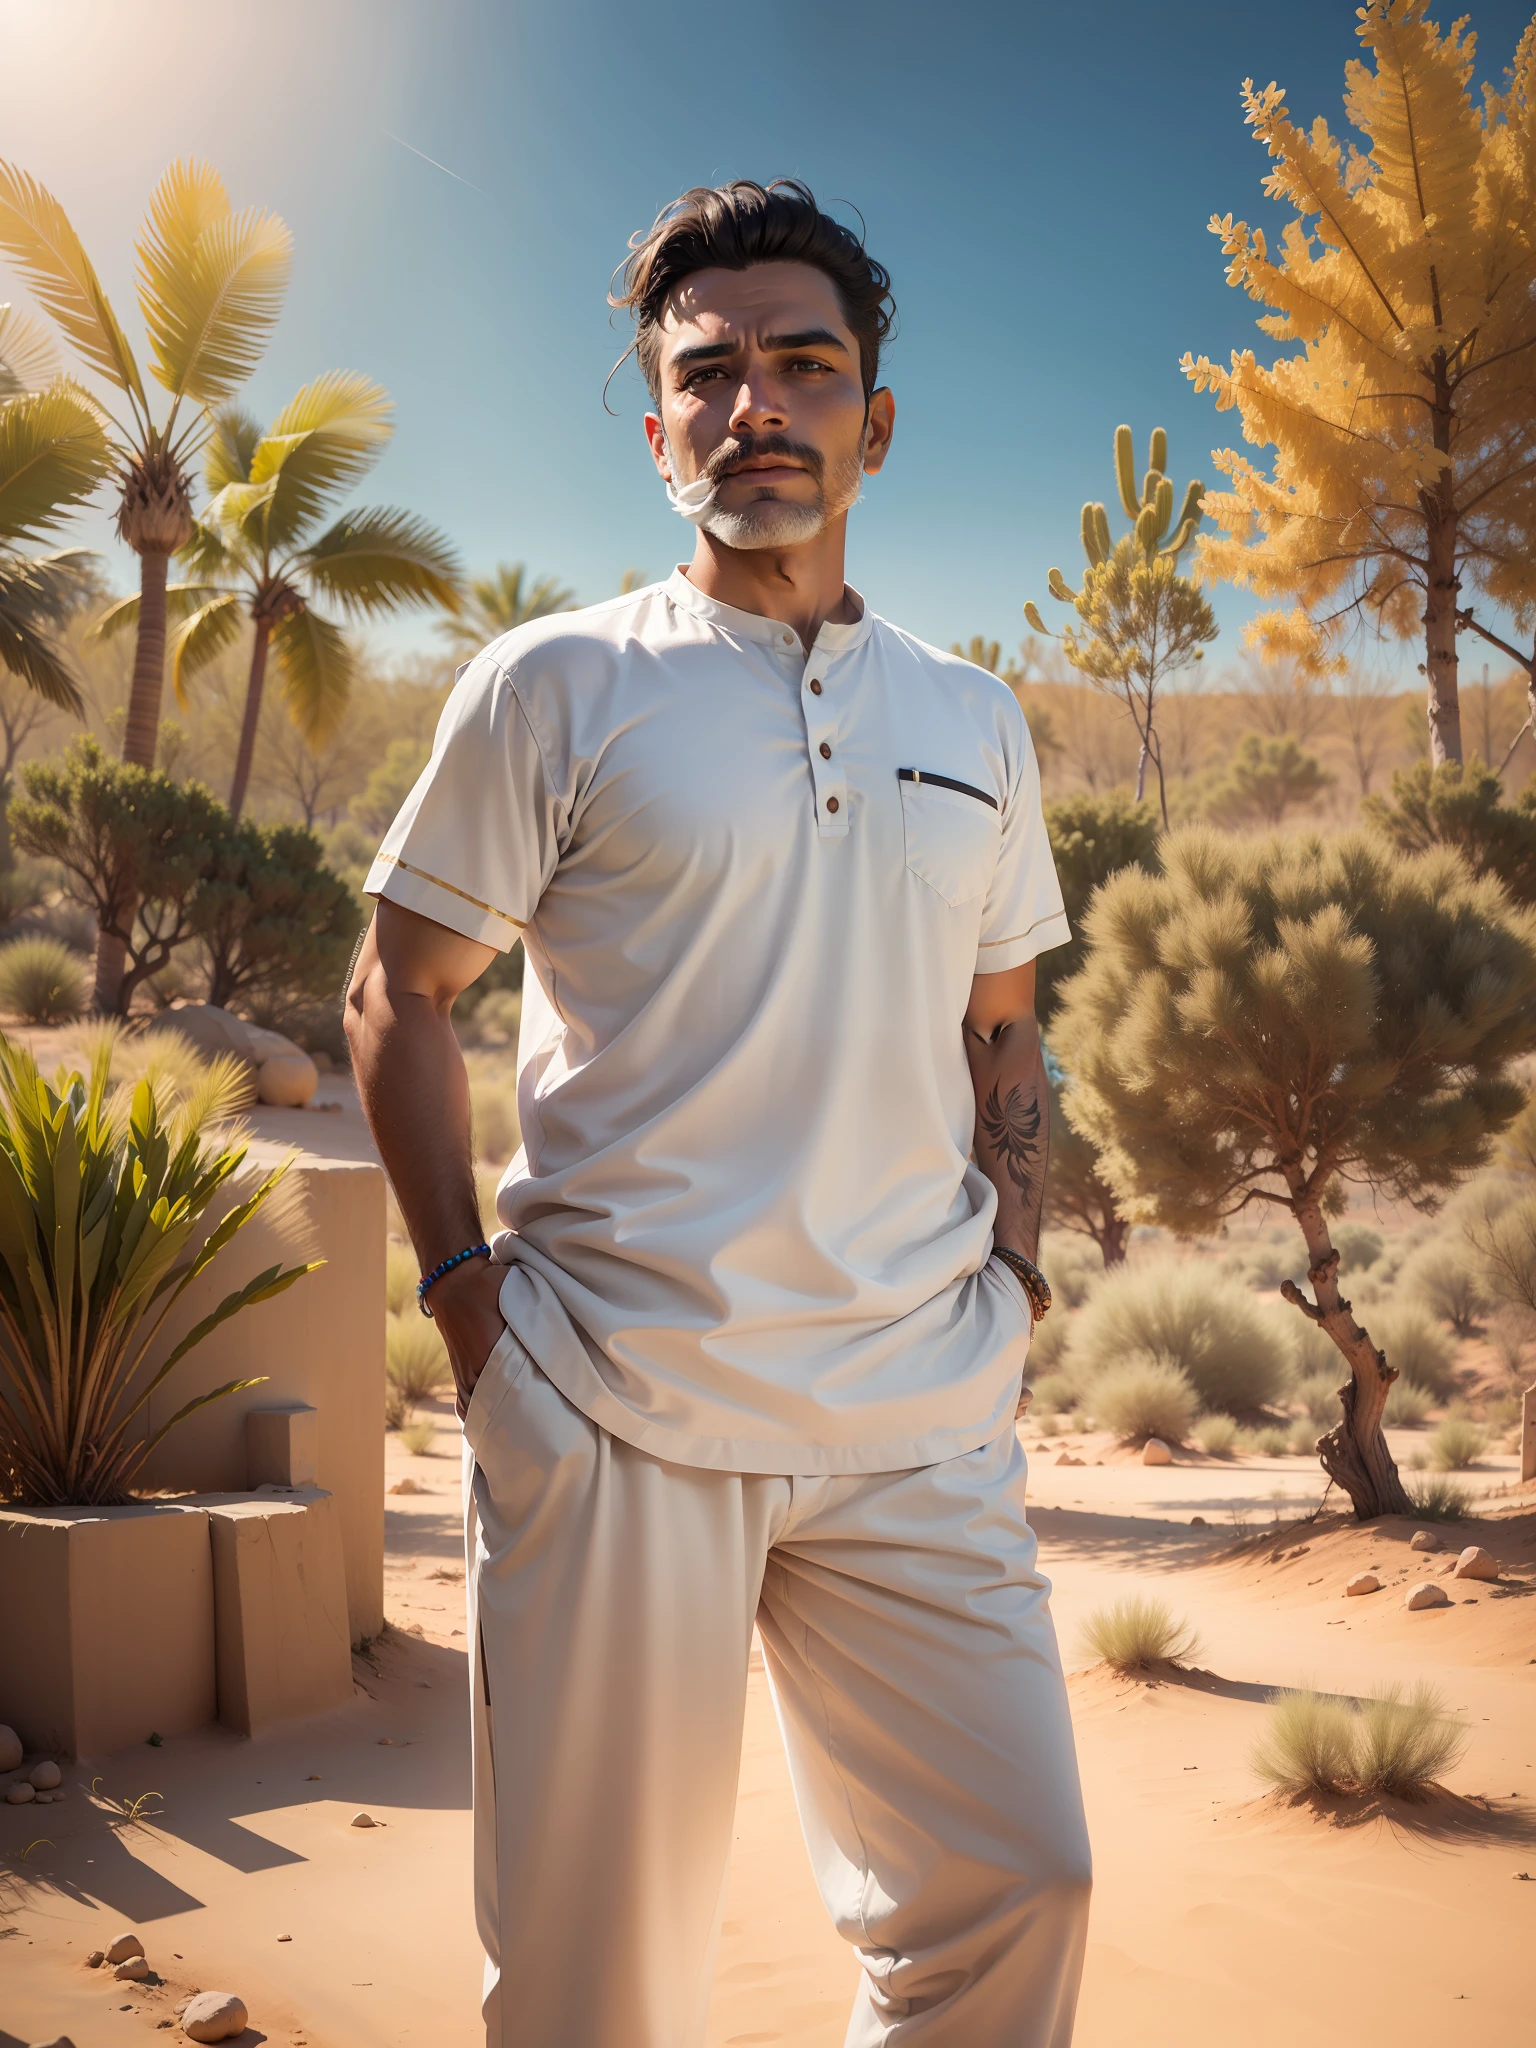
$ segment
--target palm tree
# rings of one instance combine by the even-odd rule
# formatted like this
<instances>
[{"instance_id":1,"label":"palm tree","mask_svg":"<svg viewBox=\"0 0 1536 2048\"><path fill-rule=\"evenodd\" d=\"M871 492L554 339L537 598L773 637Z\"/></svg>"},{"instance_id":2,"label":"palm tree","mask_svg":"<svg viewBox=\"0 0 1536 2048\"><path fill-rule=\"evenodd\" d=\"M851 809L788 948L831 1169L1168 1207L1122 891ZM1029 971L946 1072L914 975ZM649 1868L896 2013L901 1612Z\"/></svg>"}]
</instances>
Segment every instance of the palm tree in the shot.
<instances>
[{"instance_id":1,"label":"palm tree","mask_svg":"<svg viewBox=\"0 0 1536 2048\"><path fill-rule=\"evenodd\" d=\"M490 575L469 580L466 600L439 629L454 655L469 658L490 642L530 620L572 609L576 602L574 592L560 585L553 577L543 577L524 591L525 570L523 564L500 564Z\"/></svg>"},{"instance_id":2,"label":"palm tree","mask_svg":"<svg viewBox=\"0 0 1536 2048\"><path fill-rule=\"evenodd\" d=\"M0 246L87 366L127 402L125 420L105 411L118 472L117 531L141 559L141 603L123 751L125 760L147 767L155 762L164 674L167 563L190 539L192 520L187 465L206 430L207 408L226 402L254 368L276 319L289 275L291 237L279 218L253 209L235 215L223 183L209 164L177 162L160 178L137 242L139 301L149 335L151 374L171 398L164 421L156 421L135 356L74 229L56 198L28 174L0 161ZM98 1008L114 1009L125 955L120 941L98 942L95 1000Z\"/></svg>"},{"instance_id":3,"label":"palm tree","mask_svg":"<svg viewBox=\"0 0 1536 2048\"><path fill-rule=\"evenodd\" d=\"M205 479L212 499L181 555L195 580L168 586L173 684L180 700L187 682L237 638L248 616L254 627L244 713L229 802L235 817L242 811L251 772L269 653L275 656L290 717L311 746L324 745L345 713L354 674L353 656L340 626L316 607L329 600L352 617L380 616L406 605L457 605L460 589L459 567L448 539L416 516L391 507L332 512L331 500L372 468L392 432L390 399L380 386L353 372L333 372L302 388L265 432L244 410L227 406L216 416L205 456ZM104 637L135 622L138 600L129 598L105 613L94 630Z\"/></svg>"},{"instance_id":4,"label":"palm tree","mask_svg":"<svg viewBox=\"0 0 1536 2048\"><path fill-rule=\"evenodd\" d=\"M19 678L42 700L78 714L82 708L77 687L55 643L89 583L89 553L80 549L32 555L24 550L56 529L70 512L92 494L112 468L112 453L95 406L79 387L52 374L51 352L42 331L8 306L0 305L0 667Z\"/></svg>"}]
</instances>

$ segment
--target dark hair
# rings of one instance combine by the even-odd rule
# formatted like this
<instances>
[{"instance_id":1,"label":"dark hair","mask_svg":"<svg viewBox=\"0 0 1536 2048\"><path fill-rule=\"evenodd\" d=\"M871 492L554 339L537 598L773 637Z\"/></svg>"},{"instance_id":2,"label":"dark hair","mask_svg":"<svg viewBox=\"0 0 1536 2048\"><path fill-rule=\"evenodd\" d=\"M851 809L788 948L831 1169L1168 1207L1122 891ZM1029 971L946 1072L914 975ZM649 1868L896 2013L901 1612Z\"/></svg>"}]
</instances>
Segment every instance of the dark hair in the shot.
<instances>
[{"instance_id":1,"label":"dark hair","mask_svg":"<svg viewBox=\"0 0 1536 2048\"><path fill-rule=\"evenodd\" d=\"M660 322L668 297L687 276L707 268L743 269L762 262L800 262L819 268L836 287L845 319L857 339L865 398L875 389L882 346L894 328L895 310L887 269L868 254L860 237L819 208L810 189L798 179L774 179L766 187L750 180L735 180L719 188L695 186L662 210L650 228L633 236L609 304L632 311L636 321L635 352L653 399L659 399Z\"/></svg>"}]
</instances>

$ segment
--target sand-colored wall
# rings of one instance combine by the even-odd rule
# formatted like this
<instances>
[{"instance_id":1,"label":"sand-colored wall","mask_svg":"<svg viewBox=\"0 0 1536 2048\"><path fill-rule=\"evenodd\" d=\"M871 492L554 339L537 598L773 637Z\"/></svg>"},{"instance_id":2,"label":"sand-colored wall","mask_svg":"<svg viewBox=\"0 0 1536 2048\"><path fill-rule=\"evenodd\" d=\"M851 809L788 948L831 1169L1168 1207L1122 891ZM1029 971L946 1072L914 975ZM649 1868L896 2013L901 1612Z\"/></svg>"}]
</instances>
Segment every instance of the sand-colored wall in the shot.
<instances>
[{"instance_id":1,"label":"sand-colored wall","mask_svg":"<svg viewBox=\"0 0 1536 2048\"><path fill-rule=\"evenodd\" d=\"M140 1483L150 1488L197 1493L244 1491L251 1483L246 1416L252 1409L306 1403L319 1412L315 1483L334 1496L345 1561L349 1623L353 1642L378 1633L383 1621L385 1180L378 1166L305 1155L289 1170L293 1194L301 1199L303 1217L259 1214L188 1291L156 1345L151 1364L227 1293L270 1265L318 1255L327 1263L283 1294L237 1314L178 1366L151 1402L150 1423L156 1428L188 1400L229 1380L260 1377L263 1383L212 1404L176 1426L149 1460ZM251 1149L251 1166L265 1169L282 1156L280 1148L259 1140Z\"/></svg>"}]
</instances>

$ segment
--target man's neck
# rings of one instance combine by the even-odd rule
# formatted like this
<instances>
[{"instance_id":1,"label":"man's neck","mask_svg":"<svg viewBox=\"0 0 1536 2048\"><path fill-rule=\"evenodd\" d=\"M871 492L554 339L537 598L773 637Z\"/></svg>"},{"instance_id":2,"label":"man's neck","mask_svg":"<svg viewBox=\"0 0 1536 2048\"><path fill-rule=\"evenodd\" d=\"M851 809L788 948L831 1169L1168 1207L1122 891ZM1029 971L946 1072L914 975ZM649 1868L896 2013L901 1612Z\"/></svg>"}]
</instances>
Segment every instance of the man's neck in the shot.
<instances>
[{"instance_id":1,"label":"man's neck","mask_svg":"<svg viewBox=\"0 0 1536 2048\"><path fill-rule=\"evenodd\" d=\"M685 570L690 582L704 594L736 609L784 622L795 630L808 653L825 623L850 623L859 617L858 605L848 590L844 579L846 520L846 513L832 521L813 541L797 548L749 550L732 549L699 529L693 560Z\"/></svg>"}]
</instances>

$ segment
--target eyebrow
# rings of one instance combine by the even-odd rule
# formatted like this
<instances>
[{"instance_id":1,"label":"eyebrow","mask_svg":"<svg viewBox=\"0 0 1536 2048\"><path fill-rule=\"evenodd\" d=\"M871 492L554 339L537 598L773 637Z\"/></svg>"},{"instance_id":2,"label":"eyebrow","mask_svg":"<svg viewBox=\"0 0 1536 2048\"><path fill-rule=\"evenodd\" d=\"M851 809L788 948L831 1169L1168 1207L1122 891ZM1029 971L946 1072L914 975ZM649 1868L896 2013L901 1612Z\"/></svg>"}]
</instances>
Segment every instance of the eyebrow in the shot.
<instances>
[{"instance_id":1,"label":"eyebrow","mask_svg":"<svg viewBox=\"0 0 1536 2048\"><path fill-rule=\"evenodd\" d=\"M833 349L845 355L850 354L846 345L833 331L823 328L812 328L789 334L763 336L763 347L769 351L782 352L813 346ZM677 351L670 361L673 367L724 358L739 353L740 342L728 341L712 344L699 344Z\"/></svg>"}]
</instances>

